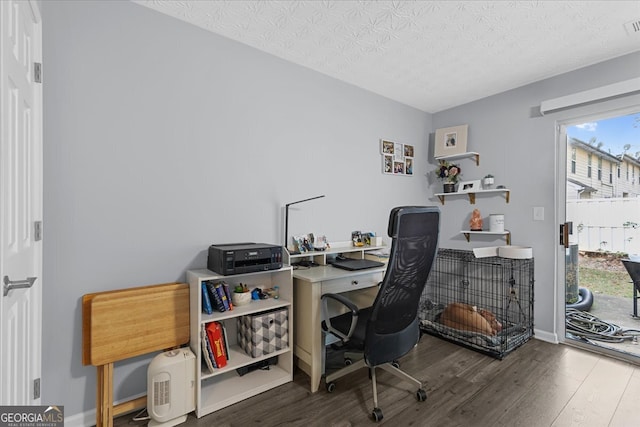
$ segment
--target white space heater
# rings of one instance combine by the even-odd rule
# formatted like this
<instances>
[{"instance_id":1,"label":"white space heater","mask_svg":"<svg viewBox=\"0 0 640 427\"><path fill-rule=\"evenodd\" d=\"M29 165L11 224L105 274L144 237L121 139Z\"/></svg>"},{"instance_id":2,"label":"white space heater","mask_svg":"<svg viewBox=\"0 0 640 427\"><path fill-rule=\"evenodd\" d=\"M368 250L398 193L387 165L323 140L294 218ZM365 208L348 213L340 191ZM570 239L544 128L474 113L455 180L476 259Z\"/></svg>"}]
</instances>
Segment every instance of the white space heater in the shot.
<instances>
[{"instance_id":1,"label":"white space heater","mask_svg":"<svg viewBox=\"0 0 640 427\"><path fill-rule=\"evenodd\" d=\"M148 427L155 427L159 426L168 427L177 425L186 421L188 413L195 409L195 356L188 347L165 352L155 356L148 367L147 378L147 410L151 419Z\"/></svg>"}]
</instances>

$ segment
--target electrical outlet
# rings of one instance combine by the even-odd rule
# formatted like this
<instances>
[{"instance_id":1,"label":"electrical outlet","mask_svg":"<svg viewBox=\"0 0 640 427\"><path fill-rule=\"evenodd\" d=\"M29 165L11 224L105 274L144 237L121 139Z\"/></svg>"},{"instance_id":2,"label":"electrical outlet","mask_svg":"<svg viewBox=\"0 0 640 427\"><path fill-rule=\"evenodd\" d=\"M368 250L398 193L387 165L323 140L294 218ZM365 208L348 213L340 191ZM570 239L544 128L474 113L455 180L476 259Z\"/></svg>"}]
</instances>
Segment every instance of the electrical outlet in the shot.
<instances>
[{"instance_id":1,"label":"electrical outlet","mask_svg":"<svg viewBox=\"0 0 640 427\"><path fill-rule=\"evenodd\" d=\"M536 221L544 221L544 207L534 207L533 210L533 220Z\"/></svg>"}]
</instances>

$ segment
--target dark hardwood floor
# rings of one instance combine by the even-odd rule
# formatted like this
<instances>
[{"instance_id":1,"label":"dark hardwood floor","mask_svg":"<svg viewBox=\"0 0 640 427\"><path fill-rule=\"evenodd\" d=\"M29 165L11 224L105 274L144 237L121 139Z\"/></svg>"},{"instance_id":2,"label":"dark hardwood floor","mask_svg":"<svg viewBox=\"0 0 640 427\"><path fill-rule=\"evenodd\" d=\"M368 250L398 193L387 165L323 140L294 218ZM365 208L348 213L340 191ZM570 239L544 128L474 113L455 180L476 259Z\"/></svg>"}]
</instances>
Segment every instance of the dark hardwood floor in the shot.
<instances>
[{"instance_id":1,"label":"dark hardwood floor","mask_svg":"<svg viewBox=\"0 0 640 427\"><path fill-rule=\"evenodd\" d=\"M202 426L332 426L337 427L383 425L397 426L476 427L488 426L497 427L530 426L631 427L640 426L640 367L564 345L555 345L533 339L508 355L501 361L429 335L424 335L415 350L400 360L401 368L422 381L429 398L424 402L417 402L414 390L385 372L378 373L378 398L385 419L378 423L372 421L372 391L367 371L361 370L336 382L337 386L333 393L326 392L323 387L315 394L309 393L309 379L303 372L295 370L294 381L199 419L192 412L183 427ZM121 427L136 424L129 415L115 419L115 426Z\"/></svg>"}]
</instances>

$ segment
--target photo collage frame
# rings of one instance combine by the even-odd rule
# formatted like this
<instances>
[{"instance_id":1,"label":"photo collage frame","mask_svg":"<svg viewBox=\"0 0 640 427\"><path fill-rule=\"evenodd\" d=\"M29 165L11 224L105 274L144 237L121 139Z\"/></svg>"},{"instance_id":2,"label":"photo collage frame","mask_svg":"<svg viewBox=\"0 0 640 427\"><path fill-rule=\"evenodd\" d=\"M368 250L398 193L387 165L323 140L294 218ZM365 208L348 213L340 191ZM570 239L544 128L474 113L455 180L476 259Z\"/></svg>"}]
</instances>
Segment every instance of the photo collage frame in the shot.
<instances>
[{"instance_id":1,"label":"photo collage frame","mask_svg":"<svg viewBox=\"0 0 640 427\"><path fill-rule=\"evenodd\" d=\"M380 139L382 159L382 170L384 174L393 175L413 176L414 172L414 146L409 144L404 144L395 142L388 140Z\"/></svg>"}]
</instances>

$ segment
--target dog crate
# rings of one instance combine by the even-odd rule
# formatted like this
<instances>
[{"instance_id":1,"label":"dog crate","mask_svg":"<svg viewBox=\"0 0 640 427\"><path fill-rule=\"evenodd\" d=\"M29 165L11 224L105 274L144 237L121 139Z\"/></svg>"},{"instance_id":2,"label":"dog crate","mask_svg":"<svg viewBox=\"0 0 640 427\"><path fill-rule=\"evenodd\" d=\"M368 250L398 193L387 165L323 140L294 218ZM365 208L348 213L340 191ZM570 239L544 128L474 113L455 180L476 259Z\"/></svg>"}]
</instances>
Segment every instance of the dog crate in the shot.
<instances>
[{"instance_id":1,"label":"dog crate","mask_svg":"<svg viewBox=\"0 0 640 427\"><path fill-rule=\"evenodd\" d=\"M420 301L419 317L422 331L448 340L500 359L533 337L533 307L534 259L514 259L495 256L477 259L472 251L445 249L440 248ZM476 317L483 313L483 317L494 327L489 330L481 331L474 325L466 325L462 322L451 326L451 309L463 306L477 311L471 314ZM491 323L491 315L495 316L496 322Z\"/></svg>"}]
</instances>

